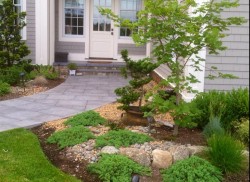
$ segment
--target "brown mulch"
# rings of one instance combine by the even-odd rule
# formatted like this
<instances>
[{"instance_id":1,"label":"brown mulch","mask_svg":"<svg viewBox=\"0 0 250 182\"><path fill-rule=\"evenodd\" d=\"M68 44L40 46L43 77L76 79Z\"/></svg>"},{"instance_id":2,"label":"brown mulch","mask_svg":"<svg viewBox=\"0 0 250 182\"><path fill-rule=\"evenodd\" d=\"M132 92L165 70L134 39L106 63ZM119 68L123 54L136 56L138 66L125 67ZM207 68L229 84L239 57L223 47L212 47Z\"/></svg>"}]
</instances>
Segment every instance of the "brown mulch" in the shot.
<instances>
[{"instance_id":1,"label":"brown mulch","mask_svg":"<svg viewBox=\"0 0 250 182\"><path fill-rule=\"evenodd\" d=\"M57 78L59 79L52 80L48 80L47 84L43 85L36 85L26 84L26 86L24 88L20 86L12 86L11 89L11 93L7 94L3 96L0 96L0 101L8 100L18 98L25 96L27 96L42 92L46 91L55 87L59 85L65 81L65 79L63 78Z\"/></svg>"}]
</instances>

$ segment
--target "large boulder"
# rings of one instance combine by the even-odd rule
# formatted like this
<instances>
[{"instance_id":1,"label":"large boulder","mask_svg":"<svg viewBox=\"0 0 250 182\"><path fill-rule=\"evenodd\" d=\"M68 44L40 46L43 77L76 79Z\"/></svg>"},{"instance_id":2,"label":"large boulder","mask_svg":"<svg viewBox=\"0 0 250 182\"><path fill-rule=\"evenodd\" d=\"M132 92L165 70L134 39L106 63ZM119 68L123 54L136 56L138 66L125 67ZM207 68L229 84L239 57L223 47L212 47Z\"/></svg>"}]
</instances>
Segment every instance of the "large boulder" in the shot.
<instances>
[{"instance_id":1,"label":"large boulder","mask_svg":"<svg viewBox=\"0 0 250 182\"><path fill-rule=\"evenodd\" d=\"M180 146L173 147L169 149L169 152L172 154L173 158L173 162L174 162L188 158L189 158L190 154L190 153L189 149L185 146L184 145L180 145Z\"/></svg>"},{"instance_id":2,"label":"large boulder","mask_svg":"<svg viewBox=\"0 0 250 182\"><path fill-rule=\"evenodd\" d=\"M190 154L191 155L192 155L203 152L206 148L205 146L188 146L188 147Z\"/></svg>"},{"instance_id":3,"label":"large boulder","mask_svg":"<svg viewBox=\"0 0 250 182\"><path fill-rule=\"evenodd\" d=\"M155 149L154 151L153 149L152 156L153 160L152 162L152 166L160 169L164 168L168 168L171 164L172 166L173 160L172 155L169 151L165 151L157 149Z\"/></svg>"},{"instance_id":4,"label":"large boulder","mask_svg":"<svg viewBox=\"0 0 250 182\"><path fill-rule=\"evenodd\" d=\"M115 154L119 153L119 150L113 146L106 146L101 149L101 153L111 154Z\"/></svg>"},{"instance_id":5,"label":"large boulder","mask_svg":"<svg viewBox=\"0 0 250 182\"><path fill-rule=\"evenodd\" d=\"M149 153L148 153L143 150L134 148L120 148L120 154L124 155L128 157L134 161L144 166L150 166L151 164L151 158Z\"/></svg>"}]
</instances>

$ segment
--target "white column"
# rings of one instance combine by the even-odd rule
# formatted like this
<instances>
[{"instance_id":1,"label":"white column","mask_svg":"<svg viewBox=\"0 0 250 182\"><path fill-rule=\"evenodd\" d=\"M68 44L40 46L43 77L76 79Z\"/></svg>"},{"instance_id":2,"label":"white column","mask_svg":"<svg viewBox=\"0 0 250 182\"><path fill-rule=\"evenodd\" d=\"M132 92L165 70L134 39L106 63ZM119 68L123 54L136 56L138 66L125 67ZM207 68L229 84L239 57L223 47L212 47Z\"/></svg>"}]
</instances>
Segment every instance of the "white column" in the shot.
<instances>
[{"instance_id":1,"label":"white column","mask_svg":"<svg viewBox=\"0 0 250 182\"><path fill-rule=\"evenodd\" d=\"M53 65L55 58L55 0L51 0L49 1L50 3L50 7L49 18L50 22L49 33L49 45L50 43L49 49L50 47L49 52L50 56L49 60L49 64L52 65Z\"/></svg>"},{"instance_id":2,"label":"white column","mask_svg":"<svg viewBox=\"0 0 250 182\"><path fill-rule=\"evenodd\" d=\"M147 43L146 46L146 57L151 57L151 50L152 52L151 47L151 43Z\"/></svg>"},{"instance_id":3,"label":"white column","mask_svg":"<svg viewBox=\"0 0 250 182\"><path fill-rule=\"evenodd\" d=\"M187 64L184 74L187 76L188 76L190 72L193 75L200 81L197 83L190 84L194 90L197 90L199 92L203 92L204 90L205 71L205 61L201 61L200 64L201 71L195 71L195 68L194 68L189 65L193 64L191 62ZM197 94L184 92L183 94L182 92L183 99L188 102L192 100L195 96ZM199 51L198 56L203 59L206 59L206 48L203 48L203 49ZM191 59L195 59L194 55Z\"/></svg>"},{"instance_id":4,"label":"white column","mask_svg":"<svg viewBox=\"0 0 250 182\"><path fill-rule=\"evenodd\" d=\"M91 5L90 0L86 0L85 3L85 9L84 7L85 14L85 18L84 22L85 28L84 27L85 43L85 58L87 58L88 60L89 56L90 48L89 50L90 44L90 23L89 19L90 21L90 16L93 16L91 15L90 15L90 11Z\"/></svg>"},{"instance_id":5,"label":"white column","mask_svg":"<svg viewBox=\"0 0 250 182\"><path fill-rule=\"evenodd\" d=\"M192 63L188 63L184 73L187 77L189 74L189 73L193 74L199 81L199 83L190 84L194 90L196 90L199 92L203 92L204 90L205 71L205 61L201 61L200 64L201 71L195 71L195 69L189 65L193 64ZM187 101L191 101L196 95L196 94L184 92L182 94L184 100ZM199 57L205 60L206 58L206 47L205 47L199 51L198 54ZM196 1L198 4L198 6L202 5L203 3L207 1L208 0L196 0ZM193 8L189 10L190 14L194 11L195 11L196 8ZM193 58L194 60L196 59L194 55L191 59Z\"/></svg>"},{"instance_id":6,"label":"white column","mask_svg":"<svg viewBox=\"0 0 250 182\"><path fill-rule=\"evenodd\" d=\"M51 0L36 0L36 64L40 64L45 65L49 64L50 54L50 42L49 37L50 39L49 33L50 29L49 16L50 7L49 9L49 1Z\"/></svg>"}]
</instances>

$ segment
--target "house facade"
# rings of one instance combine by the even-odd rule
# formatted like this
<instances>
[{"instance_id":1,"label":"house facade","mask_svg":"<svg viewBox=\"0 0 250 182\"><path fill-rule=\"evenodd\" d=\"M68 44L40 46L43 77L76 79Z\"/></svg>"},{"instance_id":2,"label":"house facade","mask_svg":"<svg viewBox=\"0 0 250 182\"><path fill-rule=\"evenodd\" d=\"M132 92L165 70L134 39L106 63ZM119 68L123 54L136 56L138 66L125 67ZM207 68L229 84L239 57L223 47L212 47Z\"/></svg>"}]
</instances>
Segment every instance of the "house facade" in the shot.
<instances>
[{"instance_id":1,"label":"house facade","mask_svg":"<svg viewBox=\"0 0 250 182\"><path fill-rule=\"evenodd\" d=\"M14 4L27 12L26 22L27 26L23 33L23 37L32 52L29 56L35 64L53 64L55 60L55 52L64 52L68 53L68 61L83 61L93 59L107 59L115 61L120 61L120 51L124 49L128 50L131 57L137 59L150 56L151 48L150 44L139 47L135 46L130 36L131 32L128 29L115 27L114 23L100 15L96 7L99 6L109 8L114 12L122 17L136 20L136 14L143 6L143 0L14 0ZM249 21L242 26L232 26L228 31L229 36L223 39L224 43L229 49L222 52L218 55L209 55L205 48L200 52L200 56L206 59L206 64L203 72L195 73L200 79L200 83L193 86L200 91L208 91L212 89L223 90L229 90L240 87L249 87ZM240 7L230 9L226 12L222 12L224 17L235 16L242 16L249 20L249 0L239 0ZM219 71L236 75L239 79L230 80L228 79L209 80L205 78L210 72L208 68L213 65L218 67ZM163 65L155 71L162 77L166 77L169 73L167 67ZM186 74L195 72L191 68L187 68ZM187 94L186 97L193 98Z\"/></svg>"}]
</instances>

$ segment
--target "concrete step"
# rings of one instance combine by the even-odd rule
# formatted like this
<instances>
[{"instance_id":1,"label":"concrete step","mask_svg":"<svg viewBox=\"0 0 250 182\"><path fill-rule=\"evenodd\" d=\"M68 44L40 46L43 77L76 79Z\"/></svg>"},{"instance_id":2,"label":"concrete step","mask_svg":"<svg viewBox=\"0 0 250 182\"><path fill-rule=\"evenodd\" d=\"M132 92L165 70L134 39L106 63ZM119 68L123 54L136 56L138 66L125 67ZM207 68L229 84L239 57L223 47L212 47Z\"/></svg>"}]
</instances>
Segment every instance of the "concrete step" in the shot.
<instances>
[{"instance_id":1,"label":"concrete step","mask_svg":"<svg viewBox=\"0 0 250 182\"><path fill-rule=\"evenodd\" d=\"M107 75L116 74L120 74L121 71L120 70L121 68L126 66L125 62L109 62L99 61L101 62L93 61L84 61L82 62L73 62L77 64L76 76L77 75L84 75L88 74L95 75ZM69 63L62 62L58 62L54 64L54 66L58 66L62 68L62 67L67 68L67 64Z\"/></svg>"}]
</instances>

